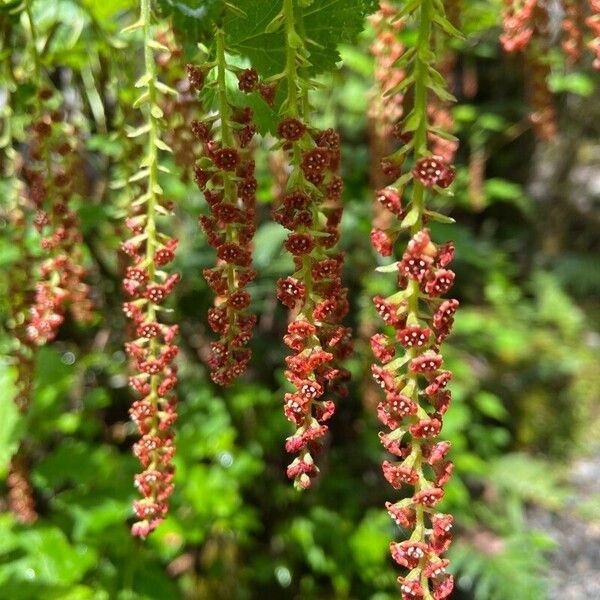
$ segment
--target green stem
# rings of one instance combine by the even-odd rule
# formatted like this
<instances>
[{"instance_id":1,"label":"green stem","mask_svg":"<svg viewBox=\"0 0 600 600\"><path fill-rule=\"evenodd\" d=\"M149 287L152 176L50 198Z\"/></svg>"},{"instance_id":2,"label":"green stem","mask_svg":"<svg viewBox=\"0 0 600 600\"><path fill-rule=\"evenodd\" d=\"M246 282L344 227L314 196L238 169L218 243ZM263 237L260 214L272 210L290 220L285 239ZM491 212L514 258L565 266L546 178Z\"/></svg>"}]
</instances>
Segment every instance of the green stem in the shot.
<instances>
[{"instance_id":1,"label":"green stem","mask_svg":"<svg viewBox=\"0 0 600 600\"><path fill-rule=\"evenodd\" d=\"M428 153L427 142L428 116L427 110L428 82L428 64L426 59L430 50L432 19L432 11L431 0L422 0L419 13L419 26L414 71L415 90L413 111L417 117L417 125L414 135L414 143L413 150L415 161ZM413 179L413 191L411 201L413 206L418 212L418 217L411 229L411 236L422 230L425 195L425 187L418 181ZM419 303L420 291L418 281L411 280L409 285L407 299L408 307L407 324L418 324ZM424 507L419 504L416 508L415 529L410 539L423 542L425 531L425 514ZM414 468L421 476L423 459L421 444L415 444L415 459ZM418 396L419 390L416 374L409 370L407 376L413 383L412 400L418 405ZM432 600L428 579L422 576L421 583L424 593L424 600ZM422 490L422 476L415 485L415 493ZM419 352L415 349L409 349L411 359L415 357ZM420 566L424 566L424 558Z\"/></svg>"},{"instance_id":2,"label":"green stem","mask_svg":"<svg viewBox=\"0 0 600 600\"><path fill-rule=\"evenodd\" d=\"M29 24L31 41L31 52L34 64L34 74L36 83L41 81L41 74L42 72L40 56L37 47L37 33L31 9L32 0L25 0L25 10Z\"/></svg>"},{"instance_id":3,"label":"green stem","mask_svg":"<svg viewBox=\"0 0 600 600\"><path fill-rule=\"evenodd\" d=\"M226 79L227 67L225 51L225 38L224 31L219 28L216 32L216 54L217 76L218 107L221 125L221 142L223 147L232 147L234 143L230 120L230 106L227 96L227 88ZM223 170L222 175L223 179L224 201L233 204L237 204L237 189L229 171ZM236 288L235 273L235 266L227 262L227 274L228 288L231 292ZM237 235L236 228L231 224L227 224L225 231L226 242L237 243ZM235 310L227 308L230 336L234 336Z\"/></svg>"},{"instance_id":4,"label":"green stem","mask_svg":"<svg viewBox=\"0 0 600 600\"><path fill-rule=\"evenodd\" d=\"M283 10L285 22L286 46L286 65L285 72L288 86L287 105L287 112L289 117L297 117L299 113L298 98L297 65L297 58L295 45L292 41L297 35L295 28L295 21L293 0L283 0Z\"/></svg>"},{"instance_id":5,"label":"green stem","mask_svg":"<svg viewBox=\"0 0 600 600\"><path fill-rule=\"evenodd\" d=\"M146 214L147 218L145 229L146 239L146 260L149 280L153 282L156 278L156 267L154 255L157 246L156 235L156 208L158 201L157 189L159 189L158 166L158 150L156 142L159 138L160 128L159 120L153 115L152 108L157 103L156 73L152 43L153 39L151 28L151 0L141 0L140 7L140 19L143 23L145 68L148 79L147 87L148 91L148 122L149 126L147 156L148 173ZM151 375L150 380L151 390L149 400L158 412L158 391L159 379L158 375ZM150 341L149 348L149 359L157 359L159 351L157 339L153 337ZM156 320L156 309L153 303L149 301L147 305L147 319L152 322ZM158 416L154 416L153 428L158 427ZM149 468L155 468L155 458Z\"/></svg>"}]
</instances>

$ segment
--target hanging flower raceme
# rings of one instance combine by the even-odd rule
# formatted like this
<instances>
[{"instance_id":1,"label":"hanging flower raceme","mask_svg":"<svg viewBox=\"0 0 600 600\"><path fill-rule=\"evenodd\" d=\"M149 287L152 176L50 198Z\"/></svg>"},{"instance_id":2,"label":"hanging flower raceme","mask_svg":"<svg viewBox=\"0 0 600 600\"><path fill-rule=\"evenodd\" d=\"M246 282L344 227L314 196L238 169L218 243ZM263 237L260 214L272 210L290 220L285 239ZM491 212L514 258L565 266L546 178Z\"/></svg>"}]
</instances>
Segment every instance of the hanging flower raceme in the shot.
<instances>
[{"instance_id":1,"label":"hanging flower raceme","mask_svg":"<svg viewBox=\"0 0 600 600\"><path fill-rule=\"evenodd\" d=\"M448 562L443 556L451 541L452 516L437 512L444 495L444 486L452 472L452 464L446 457L451 444L439 439L445 414L449 407L451 395L447 387L452 375L444 366L440 346L450 332L458 305L458 300L443 298L452 286L455 276L449 268L454 252L453 243L435 244L425 223L430 220L449 221L446 217L426 208L425 201L435 193L442 194L455 178L455 170L443 157L432 154L430 148L432 126L427 113L433 93L446 99L447 93L440 86L441 77L431 63L431 40L433 24L437 23L450 29L438 4L430 0L425 0L409 12L418 30L416 47L407 53L398 68L405 68L412 90L412 108L397 127L405 144L385 160L382 166L396 181L376 193L376 199L396 220L388 229L372 231L373 246L383 256L393 256L396 242L403 233L409 238L397 261L378 270L396 273L398 289L388 297L375 296L374 305L385 327L371 338L371 346L377 361L372 368L373 377L383 390L384 397L377 407L378 418L386 429L379 434L382 444L394 459L383 461L383 476L395 490L410 489L409 497L386 504L388 512L398 526L411 532L404 541L391 543L391 556L406 572L399 580L403 600L440 600L449 596L453 587L453 577L445 572ZM402 174L407 163L413 167Z\"/></svg>"},{"instance_id":2,"label":"hanging flower raceme","mask_svg":"<svg viewBox=\"0 0 600 600\"><path fill-rule=\"evenodd\" d=\"M594 54L595 58L593 64L595 69L600 70L600 0L589 0L590 8L592 14L586 19L586 23L590 29L593 36L588 45Z\"/></svg>"},{"instance_id":3,"label":"hanging flower raceme","mask_svg":"<svg viewBox=\"0 0 600 600\"><path fill-rule=\"evenodd\" d=\"M31 164L22 170L30 203L35 207L34 225L41 236L40 244L45 257L40 263L39 276L35 286L35 299L30 311L27 333L30 340L37 345L42 345L55 337L68 307L77 322L89 322L92 317L92 307L89 297L89 288L84 280L87 273L82 264L82 241L77 214L68 206L74 191L78 167L75 148L76 132L65 120L61 111L53 107L53 92L45 88L39 92L40 110L32 123L29 149Z\"/></svg>"},{"instance_id":4,"label":"hanging flower raceme","mask_svg":"<svg viewBox=\"0 0 600 600\"><path fill-rule=\"evenodd\" d=\"M168 499L173 489L174 468L171 462L174 452L172 427L176 419L176 398L173 390L177 380L177 368L174 362L179 350L175 342L179 326L163 322L161 316L165 311L164 304L179 279L179 274L170 274L162 268L173 261L178 241L158 230L158 216L169 215L170 203L164 199L158 178L160 168L159 150L170 151L169 147L159 138L162 131L162 112L158 107L158 92L177 94L156 78L153 50L155 44L152 36L149 0L141 0L141 16L139 21L129 29L143 28L146 72L137 86L145 88L136 104L145 107L146 124L134 131L131 135L148 135L147 151L138 173L131 177L132 181L147 180L144 192L132 203L132 212L125 222L133 236L122 244L122 249L131 259L132 264L126 270L123 287L127 300L124 304L124 313L131 322L131 339L125 345L134 373L128 382L139 397L130 408L130 415L141 437L134 445L134 452L145 469L135 477L135 485L143 498L134 503L134 510L138 519L132 527L132 534L144 537L153 531L164 518L168 509Z\"/></svg>"},{"instance_id":5,"label":"hanging flower raceme","mask_svg":"<svg viewBox=\"0 0 600 600\"><path fill-rule=\"evenodd\" d=\"M273 218L290 231L284 245L293 258L295 267L293 275L278 280L277 295L282 303L293 311L293 319L289 324L284 341L295 353L287 358L286 376L295 390L285 395L284 413L296 428L295 433L286 440L286 451L297 456L288 467L287 474L299 490L309 487L318 470L314 458L327 431L326 423L335 410L330 394L346 394L345 383L350 374L339 364L351 351L350 331L340 323L348 310L347 290L342 286L341 273L343 256L334 250L339 237L338 229L342 214L340 203L343 183L337 172L340 161L340 138L334 130L316 130L308 124L308 109L302 92L309 86L298 71L298 65L309 58L303 45L292 41L301 39L297 33L292 1L285 0L283 13L288 43L286 76L288 83L288 95L283 116L277 130L279 145L287 153L289 176L284 193L273 208Z\"/></svg>"},{"instance_id":6,"label":"hanging flower raceme","mask_svg":"<svg viewBox=\"0 0 600 600\"><path fill-rule=\"evenodd\" d=\"M35 507L33 492L30 480L29 470L22 447L12 458L7 479L8 493L8 503L12 513L19 522L26 524L34 523L38 517Z\"/></svg>"},{"instance_id":7,"label":"hanging flower raceme","mask_svg":"<svg viewBox=\"0 0 600 600\"><path fill-rule=\"evenodd\" d=\"M529 95L532 108L530 119L536 132L541 139L549 140L554 138L557 130L555 110L552 95L548 87L548 78L550 74L550 69L547 58L549 46L548 10L545 4L538 0L505 0L504 21L504 30L500 38L504 50L508 53L523 52L528 73Z\"/></svg>"},{"instance_id":8,"label":"hanging flower raceme","mask_svg":"<svg viewBox=\"0 0 600 600\"><path fill-rule=\"evenodd\" d=\"M538 0L504 0L503 21L503 32L500 37L501 42L505 51L509 53L524 50L528 45L534 33L534 13L538 5Z\"/></svg>"},{"instance_id":9,"label":"hanging flower raceme","mask_svg":"<svg viewBox=\"0 0 600 600\"><path fill-rule=\"evenodd\" d=\"M574 65L580 61L584 47L584 38L583 29L584 19L583 8L579 0L562 0L563 9L564 13L561 24L561 28L563 31L563 38L561 42L561 46L566 55L568 65Z\"/></svg>"},{"instance_id":10,"label":"hanging flower raceme","mask_svg":"<svg viewBox=\"0 0 600 600\"><path fill-rule=\"evenodd\" d=\"M226 64L223 31L218 31L217 36L216 79L209 84L217 88L219 105L217 115L192 123L192 132L202 144L203 152L195 167L195 179L209 206L211 215L200 216L200 223L206 233L209 244L215 248L218 262L215 267L203 270L206 280L216 296L215 305L209 310L208 321L212 330L220 336L218 341L212 343L209 364L213 381L225 386L244 372L251 357L251 350L247 348L257 316L248 312L251 296L245 288L257 275L252 268L252 239L255 232L255 205L257 184L251 144L256 128L252 121L252 110L248 107L236 107L229 101L226 86L226 72L232 68ZM259 81L255 70L247 69L238 72L239 89L247 93L254 91ZM188 65L188 76L191 84L198 92L204 84L206 69Z\"/></svg>"},{"instance_id":11,"label":"hanging flower raceme","mask_svg":"<svg viewBox=\"0 0 600 600\"><path fill-rule=\"evenodd\" d=\"M404 72L400 69L394 68L394 64L403 55L404 47L397 34L401 30L403 22L398 18L398 10L387 1L381 0L379 9L369 20L374 30L374 40L370 48L375 64L375 84L369 100L369 112L371 143L371 151L375 150L376 160L387 154L389 150L378 151L383 144L388 145L393 125L401 117L403 109L403 91L387 94L391 90L398 87L404 77Z\"/></svg>"}]
</instances>

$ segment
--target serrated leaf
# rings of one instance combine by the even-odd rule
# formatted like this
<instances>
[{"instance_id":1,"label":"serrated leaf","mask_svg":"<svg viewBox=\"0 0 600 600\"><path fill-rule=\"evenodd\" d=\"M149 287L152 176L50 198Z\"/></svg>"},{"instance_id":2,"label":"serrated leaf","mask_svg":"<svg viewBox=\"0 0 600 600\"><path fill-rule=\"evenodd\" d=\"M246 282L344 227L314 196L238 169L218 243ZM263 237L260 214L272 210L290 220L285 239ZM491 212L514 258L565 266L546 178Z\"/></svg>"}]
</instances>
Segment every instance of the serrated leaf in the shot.
<instances>
[{"instance_id":1,"label":"serrated leaf","mask_svg":"<svg viewBox=\"0 0 600 600\"><path fill-rule=\"evenodd\" d=\"M302 39L311 39L314 43L311 47L309 73L313 74L334 69L340 58L337 48L340 43L352 43L363 28L365 16L377 10L379 3L375 0L315 0L302 11L302 27L298 27L298 31L302 31ZM281 3L262 0L239 0L236 5L247 13L248 18L230 17L224 22L228 46L249 57L253 65L265 78L285 70L285 32L280 28L267 32L266 27L277 21L281 8Z\"/></svg>"},{"instance_id":2,"label":"serrated leaf","mask_svg":"<svg viewBox=\"0 0 600 600\"><path fill-rule=\"evenodd\" d=\"M164 17L171 17L173 28L178 36L182 40L184 52L192 59L197 51L199 41L209 45L214 41L214 24L220 20L225 8L223 0L158 0L158 5Z\"/></svg>"}]
</instances>

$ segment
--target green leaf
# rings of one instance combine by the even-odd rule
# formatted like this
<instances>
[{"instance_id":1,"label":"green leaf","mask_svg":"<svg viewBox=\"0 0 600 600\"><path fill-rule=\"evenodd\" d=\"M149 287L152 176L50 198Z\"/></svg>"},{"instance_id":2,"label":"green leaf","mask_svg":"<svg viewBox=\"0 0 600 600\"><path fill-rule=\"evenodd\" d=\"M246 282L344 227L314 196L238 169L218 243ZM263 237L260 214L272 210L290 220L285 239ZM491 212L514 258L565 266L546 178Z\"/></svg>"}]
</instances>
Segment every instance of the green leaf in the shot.
<instances>
[{"instance_id":1,"label":"green leaf","mask_svg":"<svg viewBox=\"0 0 600 600\"><path fill-rule=\"evenodd\" d=\"M452 224L456 222L453 218L438 212L429 210L425 210L425 215L429 216L432 219L438 222L448 224Z\"/></svg>"},{"instance_id":2,"label":"green leaf","mask_svg":"<svg viewBox=\"0 0 600 600\"><path fill-rule=\"evenodd\" d=\"M398 262L394 262L392 263L387 265L383 265L376 267L375 271L384 273L397 272L398 270Z\"/></svg>"},{"instance_id":3,"label":"green leaf","mask_svg":"<svg viewBox=\"0 0 600 600\"><path fill-rule=\"evenodd\" d=\"M566 74L556 73L552 73L549 77L548 82L550 89L553 93L567 92L586 97L591 95L595 87L594 82L590 76L584 73L575 72Z\"/></svg>"},{"instance_id":4,"label":"green leaf","mask_svg":"<svg viewBox=\"0 0 600 600\"><path fill-rule=\"evenodd\" d=\"M29 581L33 578L40 583L69 586L79 581L84 574L95 564L96 559L95 552L87 546L76 547L70 544L62 531L56 528L42 528L21 533L19 541L26 554L23 558L18 559L7 565L2 565L18 580Z\"/></svg>"},{"instance_id":5,"label":"green leaf","mask_svg":"<svg viewBox=\"0 0 600 600\"><path fill-rule=\"evenodd\" d=\"M337 48L339 44L353 42L364 27L364 17L377 9L377 0L315 0L311 5L299 11L302 27L298 27L304 40L312 39L309 73L312 74L335 69L340 56ZM230 17L226 20L225 29L228 46L249 57L254 67L265 77L282 72L285 66L285 39L283 30L273 31L281 9L281 2L273 2L269 0L240 0L236 5L247 13L248 18Z\"/></svg>"},{"instance_id":6,"label":"green leaf","mask_svg":"<svg viewBox=\"0 0 600 600\"><path fill-rule=\"evenodd\" d=\"M222 0L158 0L158 4L163 16L171 18L174 30L183 42L185 53L192 58L196 53L198 43L204 43L208 45L213 42L215 23L219 21L226 7Z\"/></svg>"},{"instance_id":7,"label":"green leaf","mask_svg":"<svg viewBox=\"0 0 600 600\"><path fill-rule=\"evenodd\" d=\"M0 371L0 386L2 390L2 419L0 419L0 477L5 474L11 459L18 447L20 438L21 427L23 419L19 412L17 407L14 402L14 398L16 394L16 388L14 382L14 371L4 366Z\"/></svg>"}]
</instances>

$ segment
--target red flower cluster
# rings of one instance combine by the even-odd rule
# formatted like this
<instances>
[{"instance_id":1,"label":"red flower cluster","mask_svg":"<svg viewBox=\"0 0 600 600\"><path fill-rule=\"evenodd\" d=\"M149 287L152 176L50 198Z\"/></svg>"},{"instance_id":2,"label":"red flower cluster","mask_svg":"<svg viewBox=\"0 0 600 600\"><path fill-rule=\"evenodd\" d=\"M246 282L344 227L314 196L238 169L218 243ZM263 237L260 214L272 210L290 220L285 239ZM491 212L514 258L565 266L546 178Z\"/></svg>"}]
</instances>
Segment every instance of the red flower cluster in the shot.
<instances>
[{"instance_id":1,"label":"red flower cluster","mask_svg":"<svg viewBox=\"0 0 600 600\"><path fill-rule=\"evenodd\" d=\"M89 297L89 286L83 282L87 272L82 266L81 237L78 217L69 207L69 201L74 191L77 166L75 149L68 139L75 135L68 124L64 123L60 111L48 110L32 123L31 156L36 165L22 169L30 201L35 207L34 225L38 232L43 235L40 244L47 257L40 265L40 277L35 286L35 302L30 311L27 334L31 342L41 345L53 339L64 319L67 306L76 321L87 322L92 319L92 307ZM41 100L49 100L53 94L48 90L41 90Z\"/></svg>"},{"instance_id":2,"label":"red flower cluster","mask_svg":"<svg viewBox=\"0 0 600 600\"><path fill-rule=\"evenodd\" d=\"M562 0L564 14L561 25L564 35L561 42L561 46L566 55L568 64L573 65L579 62L582 56L584 44L583 33L583 28L584 18L582 6L578 0Z\"/></svg>"},{"instance_id":3,"label":"red flower cluster","mask_svg":"<svg viewBox=\"0 0 600 600\"><path fill-rule=\"evenodd\" d=\"M215 305L209 310L208 323L212 330L220 335L219 340L211 344L212 353L209 362L213 381L225 386L244 372L251 357L251 350L247 348L257 316L246 311L252 299L245 288L257 276L251 265L252 239L256 229L255 212L257 181L254 174L255 166L249 145L257 129L252 122L252 110L247 107L241 109L228 103L221 120L220 131L215 131L210 120L192 122L192 132L202 144L203 154L194 170L195 179L209 206L212 214L201 216L199 220L210 245L216 249L218 262L215 267L203 270L204 277L216 296ZM252 92L258 80L255 71L249 69L239 73L240 89ZM188 72L193 73L195 67L188 67Z\"/></svg>"},{"instance_id":4,"label":"red flower cluster","mask_svg":"<svg viewBox=\"0 0 600 600\"><path fill-rule=\"evenodd\" d=\"M8 503L12 513L19 522L26 524L34 523L37 519L38 515L35 509L35 504L32 487L30 481L29 470L23 450L22 445L19 450L12 458L6 483L8 488Z\"/></svg>"},{"instance_id":5,"label":"red flower cluster","mask_svg":"<svg viewBox=\"0 0 600 600\"><path fill-rule=\"evenodd\" d=\"M438 514L435 507L444 496L443 487L451 475L453 466L446 458L450 444L436 439L442 428L443 416L448 409L451 397L447 386L452 374L443 368L443 359L439 349L442 342L449 335L459 301L441 299L453 285L454 274L448 267L454 255L453 244L436 245L431 241L429 229L419 229L419 223L413 227L413 234L400 260L394 263L399 290L387 298L376 296L374 302L376 310L386 326L386 331L371 336L372 350L379 363L372 367L373 377L386 396L377 406L378 418L387 429L379 434L382 444L397 460L383 462L383 475L395 490L407 485L413 488L411 496L396 503L386 503L389 514L399 526L415 531L408 541L391 544L391 553L396 562L407 569L406 576L399 578L403 599L423 599L428 588L435 600L446 598L453 589L453 578L444 571L448 561L441 556L449 545L452 516ZM438 155L427 155L415 161L412 171L415 185L442 190L451 184L455 176L454 168ZM389 187L375 193L377 202L401 221L412 207L403 207L399 189ZM372 241L375 248L383 256L391 256L398 227L393 226L386 230L373 230ZM430 527L425 526L424 519L429 519Z\"/></svg>"},{"instance_id":6,"label":"red flower cluster","mask_svg":"<svg viewBox=\"0 0 600 600\"><path fill-rule=\"evenodd\" d=\"M400 291L387 298L376 296L374 300L376 310L386 325L393 329L393 333L378 333L371 338L372 350L381 364L372 367L374 379L384 389L385 399L377 405L378 418L390 431L379 434L384 447L398 459L394 462L383 461L383 475L395 490L405 484L414 487L412 496L394 504L387 503L388 512L399 526L409 529L414 528L417 511L427 514L432 527L417 541L410 540L391 544L392 556L398 564L408 569L408 574L401 579L403 599L423 599L422 579L429 579L435 600L447 597L452 589L452 577L445 572L447 561L441 557L450 543L451 516L436 513L435 507L443 497L443 487L452 473L453 464L445 458L450 444L436 439L441 430L443 416L449 406L451 395L446 387L452 374L442 368L443 360L438 348L451 331L458 301L440 299L452 285L454 273L447 268L453 256L453 244L438 246L431 241L428 229L424 229L414 234L397 266ZM418 180L424 185L431 181L428 173ZM412 305L415 297L422 299L418 307Z\"/></svg>"},{"instance_id":7,"label":"red flower cluster","mask_svg":"<svg viewBox=\"0 0 600 600\"><path fill-rule=\"evenodd\" d=\"M340 323L348 311L347 291L341 282L342 255L332 251L339 237L338 228L342 214L339 203L343 187L341 179L336 173L340 160L339 136L333 130L313 131L297 118L289 117L281 121L278 128L281 144L289 153L292 170L290 179L296 183L289 187L272 213L275 220L290 231L284 247L293 255L296 270L293 275L279 280L276 295L284 305L296 311L294 320L290 323L284 341L295 353L286 359L288 368L285 374L296 390L285 395L284 413L297 429L286 441L286 451L297 456L288 467L287 474L299 489L308 488L318 471L313 455L319 450L327 428L326 422L334 413L334 405L328 394L345 395L349 373L338 364L351 353L351 331Z\"/></svg>"},{"instance_id":8,"label":"red flower cluster","mask_svg":"<svg viewBox=\"0 0 600 600\"><path fill-rule=\"evenodd\" d=\"M504 0L505 7L503 13L503 32L500 38L503 47L506 52L516 52L524 50L528 45L533 35L535 27L533 17L539 3L538 0Z\"/></svg>"},{"instance_id":9,"label":"red flower cluster","mask_svg":"<svg viewBox=\"0 0 600 600\"><path fill-rule=\"evenodd\" d=\"M526 52L526 62L529 72L528 80L530 84L530 101L532 108L530 119L537 134L543 139L548 140L553 138L556 133L556 117L552 94L549 89L547 81L550 71L547 59L549 34L549 19L547 7L538 0L524 0L521 4L514 0L505 0L504 23L504 33L499 37L505 51L510 53L519 52Z\"/></svg>"},{"instance_id":10,"label":"red flower cluster","mask_svg":"<svg viewBox=\"0 0 600 600\"><path fill-rule=\"evenodd\" d=\"M135 225L128 221L136 236L124 245L128 254L132 256L134 264L127 268L123 284L124 292L130 298L123 306L125 316L133 322L133 340L124 346L136 373L129 380L130 385L141 397L132 404L129 413L141 436L134 446L134 452L144 467L144 471L136 476L135 484L144 499L134 502L134 510L139 520L132 526L132 534L145 537L157 527L163 519L168 509L168 498L172 492L174 469L170 462L174 452L172 426L176 419L176 398L172 391L176 383L177 369L173 362L178 353L178 347L173 343L178 330L178 325L169 325L159 322L157 315L162 309L161 305L172 291L179 278L178 274L169 275L155 267L167 264L173 259L177 241L162 235L162 241L159 245L145 231L145 226L152 217L140 214L135 217ZM138 228L144 228L140 234Z\"/></svg>"},{"instance_id":11,"label":"red flower cluster","mask_svg":"<svg viewBox=\"0 0 600 600\"><path fill-rule=\"evenodd\" d=\"M592 39L588 44L588 46L595 55L595 59L593 63L595 69L600 70L600 0L589 0L592 15L586 19L586 23L591 30L593 35Z\"/></svg>"}]
</instances>

